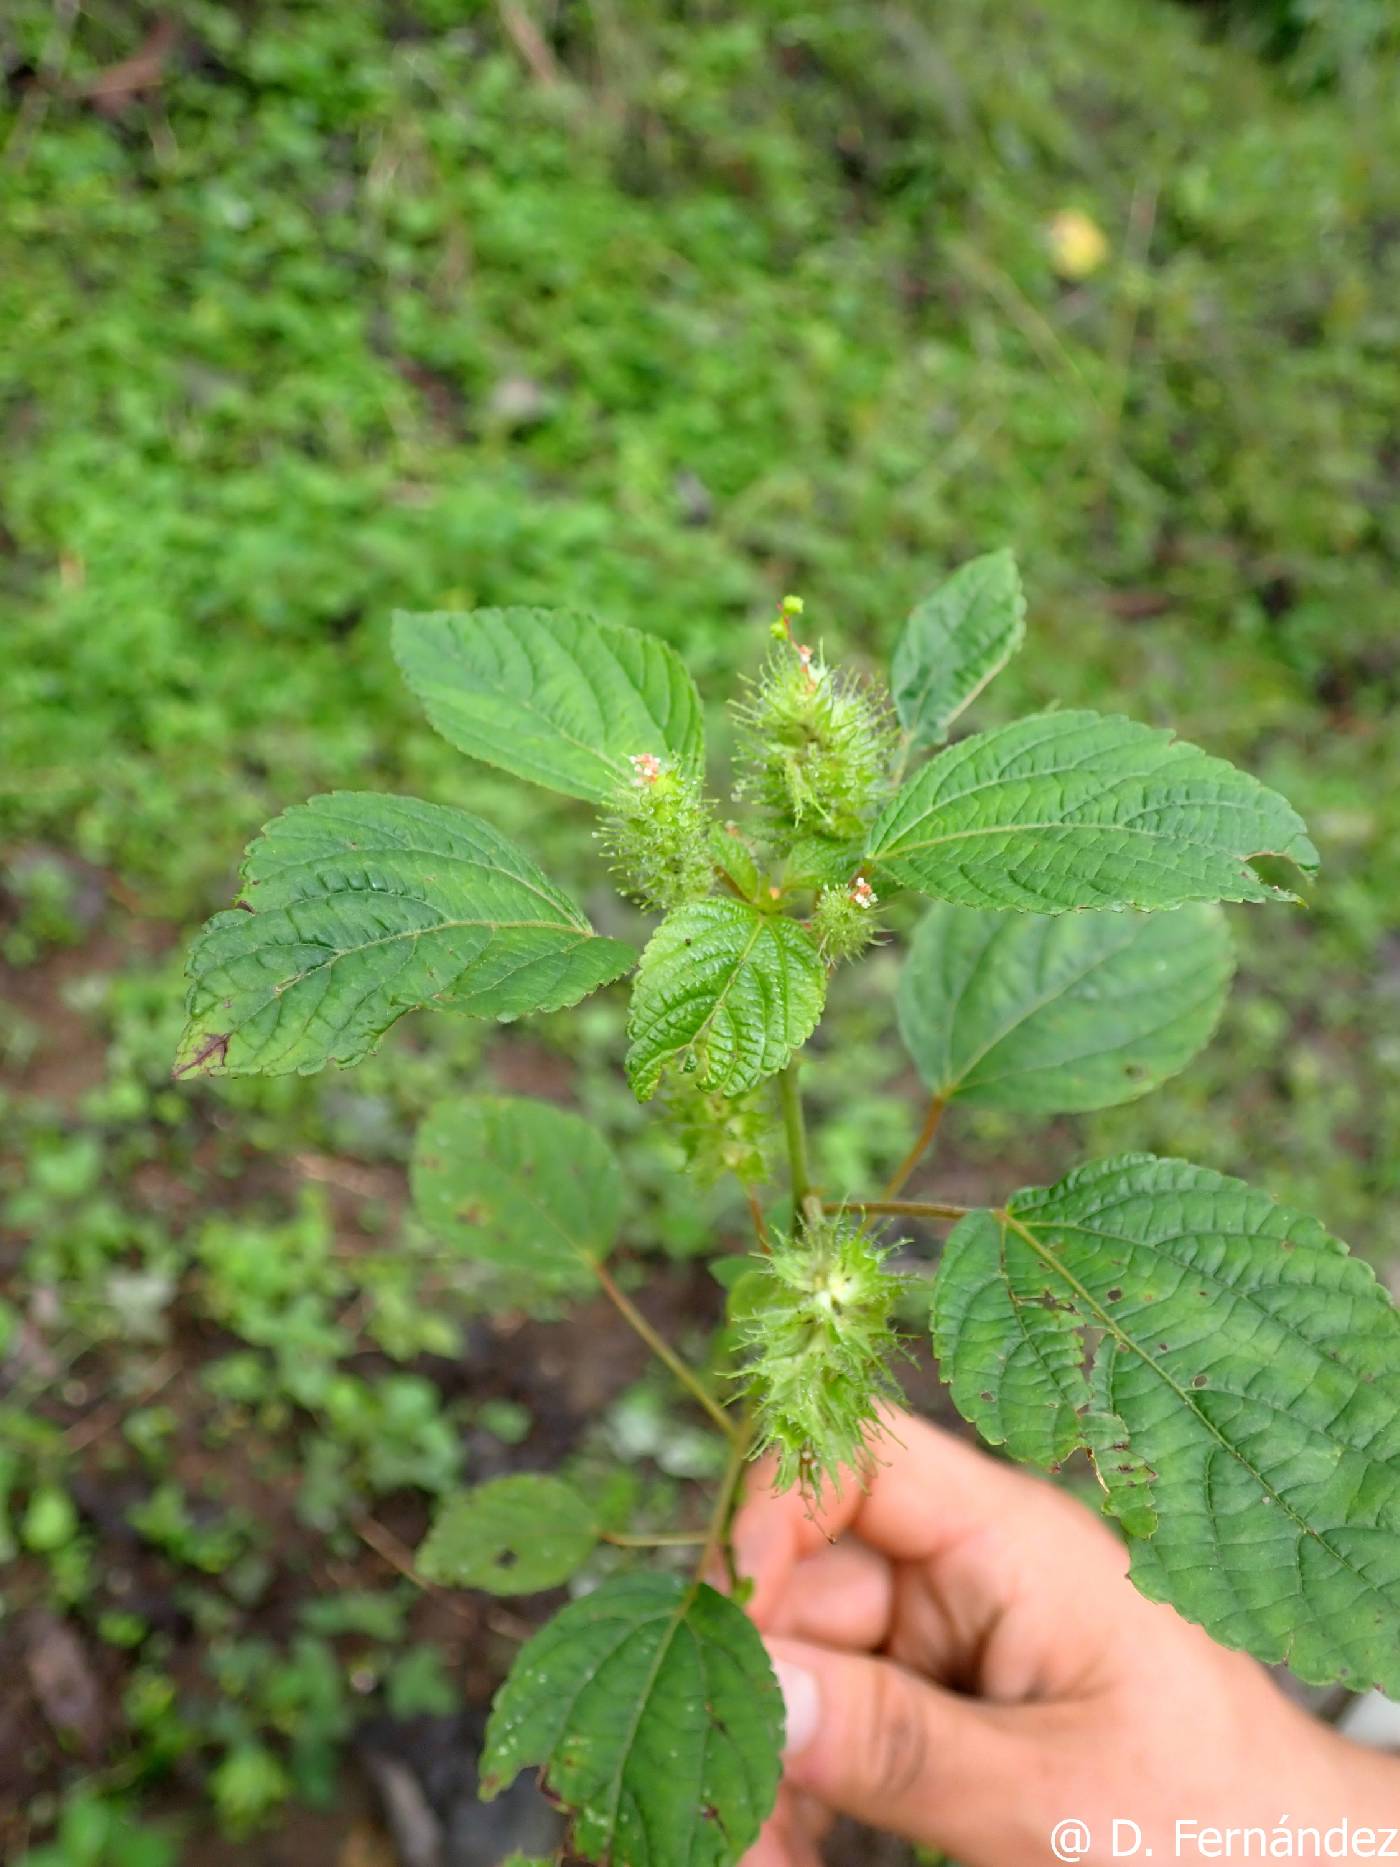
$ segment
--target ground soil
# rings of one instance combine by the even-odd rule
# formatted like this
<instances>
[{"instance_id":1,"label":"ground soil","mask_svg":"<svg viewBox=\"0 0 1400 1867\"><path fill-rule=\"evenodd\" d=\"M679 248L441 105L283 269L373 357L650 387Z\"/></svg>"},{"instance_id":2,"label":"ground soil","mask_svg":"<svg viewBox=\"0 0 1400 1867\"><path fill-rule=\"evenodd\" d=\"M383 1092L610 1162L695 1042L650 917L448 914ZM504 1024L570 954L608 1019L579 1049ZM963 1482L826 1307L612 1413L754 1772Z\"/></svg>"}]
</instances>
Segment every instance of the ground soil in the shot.
<instances>
[{"instance_id":1,"label":"ground soil","mask_svg":"<svg viewBox=\"0 0 1400 1867\"><path fill-rule=\"evenodd\" d=\"M403 1721L368 1715L351 1742L332 1810L293 1810L270 1832L234 1843L216 1833L195 1769L176 1766L151 1811L176 1816L187 1838L184 1867L492 1867L513 1850L553 1852L560 1835L559 1819L529 1781L489 1806L476 1799L476 1765L488 1704L521 1639L564 1599L545 1595L510 1605L471 1593L423 1590L412 1615L413 1638L436 1645L465 1696L460 1714ZM200 1369L236 1341L177 1299L168 1340L150 1352L146 1381L135 1398L116 1399L118 1372L131 1381L132 1345L95 1349L47 1383L40 1363L11 1355L10 1378L41 1377L36 1409L64 1430L78 1459L72 1495L102 1549L101 1604L134 1611L170 1643L170 1672L192 1690L198 1681L201 1639L170 1587L170 1566L132 1531L125 1515L143 1486L108 1455L125 1411L158 1395L180 1421L169 1473L197 1493L216 1465L226 1499L271 1529L279 1561L249 1631L278 1641L294 1633L301 1604L318 1595L382 1585L391 1569L407 1570L427 1523L423 1498L407 1492L378 1504L353 1555L333 1558L294 1513L297 1473L253 1432L230 1455L211 1452L202 1435ZM116 1755L126 1668L121 1656L40 1604L42 1571L30 1558L10 1566L0 1643L0 1858L22 1851L31 1811L71 1780L75 1756L99 1769ZM601 1297L565 1326L508 1316L476 1322L460 1362L425 1358L417 1365L447 1397L506 1398L527 1408L532 1430L516 1449L486 1434L469 1435L468 1468L480 1480L514 1469L550 1469L579 1444L585 1425L643 1373L647 1352ZM103 1074L103 1052L69 998L74 981L162 948L166 930L136 925L119 936L95 929L86 943L23 969L0 968L0 1002L42 1032L42 1041L0 1080L12 1092L72 1115ZM216 1136L196 1144L193 1172L172 1172L156 1159L135 1169L128 1196L177 1230L207 1204L210 1185L228 1209L292 1198L305 1177L325 1186L343 1250L364 1248L356 1215L365 1196L392 1214L405 1203L401 1170L323 1154L250 1155L237 1177L215 1172ZM720 1291L703 1267L657 1260L640 1303L664 1334L719 1320ZM567 1097L567 1067L543 1047L517 1043L498 1052L500 1086L512 1092ZM831 1867L894 1867L913 1858L903 1846L845 1824L827 1843ZM925 1353L902 1370L909 1404L963 1432ZM940 1165L940 1192L971 1204L988 1193L977 1168L949 1153ZM0 1237L0 1277L16 1268L24 1240ZM364 1375L390 1364L368 1353L351 1364Z\"/></svg>"}]
</instances>

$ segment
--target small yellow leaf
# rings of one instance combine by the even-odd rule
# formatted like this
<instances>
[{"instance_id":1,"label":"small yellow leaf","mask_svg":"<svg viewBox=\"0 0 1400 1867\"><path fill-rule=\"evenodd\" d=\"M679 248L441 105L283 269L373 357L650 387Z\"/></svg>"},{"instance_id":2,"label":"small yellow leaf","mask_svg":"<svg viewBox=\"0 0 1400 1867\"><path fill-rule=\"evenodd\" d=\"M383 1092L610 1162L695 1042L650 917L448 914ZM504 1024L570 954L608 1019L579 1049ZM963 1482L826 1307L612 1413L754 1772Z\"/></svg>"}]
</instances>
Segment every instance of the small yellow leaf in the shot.
<instances>
[{"instance_id":1,"label":"small yellow leaf","mask_svg":"<svg viewBox=\"0 0 1400 1867\"><path fill-rule=\"evenodd\" d=\"M1100 268L1109 255L1109 243L1103 231L1089 215L1078 209L1064 209L1052 218L1046 231L1052 265L1061 278L1076 281L1087 278Z\"/></svg>"}]
</instances>

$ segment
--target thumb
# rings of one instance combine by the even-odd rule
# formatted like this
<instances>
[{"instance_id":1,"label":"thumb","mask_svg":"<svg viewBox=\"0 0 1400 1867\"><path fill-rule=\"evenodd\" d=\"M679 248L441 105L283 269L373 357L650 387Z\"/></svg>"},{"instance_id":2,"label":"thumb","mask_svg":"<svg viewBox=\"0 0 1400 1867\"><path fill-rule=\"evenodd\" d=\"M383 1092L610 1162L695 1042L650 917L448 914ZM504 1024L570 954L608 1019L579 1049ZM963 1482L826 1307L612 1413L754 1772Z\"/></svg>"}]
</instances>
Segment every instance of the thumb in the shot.
<instances>
[{"instance_id":1,"label":"thumb","mask_svg":"<svg viewBox=\"0 0 1400 1867\"><path fill-rule=\"evenodd\" d=\"M1024 1775L1024 1743L1008 1730L1005 1712L943 1690L892 1661L786 1639L767 1642L788 1712L784 1783L859 1821L972 1862L1013 1858L1020 1835L1012 1832L1016 1812L1007 1789Z\"/></svg>"}]
</instances>

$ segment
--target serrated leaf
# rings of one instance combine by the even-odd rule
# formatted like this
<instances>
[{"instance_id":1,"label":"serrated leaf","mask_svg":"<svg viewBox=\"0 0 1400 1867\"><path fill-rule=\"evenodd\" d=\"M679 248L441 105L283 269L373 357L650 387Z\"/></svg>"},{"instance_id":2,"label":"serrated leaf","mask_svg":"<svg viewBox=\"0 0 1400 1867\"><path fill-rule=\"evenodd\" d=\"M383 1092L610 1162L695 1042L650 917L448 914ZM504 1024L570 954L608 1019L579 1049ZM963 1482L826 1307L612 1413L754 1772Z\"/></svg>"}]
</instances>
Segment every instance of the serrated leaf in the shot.
<instances>
[{"instance_id":1,"label":"serrated leaf","mask_svg":"<svg viewBox=\"0 0 1400 1867\"><path fill-rule=\"evenodd\" d=\"M1131 1540L1134 1581L1228 1644L1292 1666L1304 1679L1400 1692L1400 1318L1371 1271L1319 1225L1242 1182L1184 1162L1133 1154L1084 1167L1052 1187L1020 1191L1003 1211L971 1214L951 1236L935 1289L935 1348L959 1409L990 1438L1043 1465L1084 1445Z\"/></svg>"},{"instance_id":2,"label":"serrated leaf","mask_svg":"<svg viewBox=\"0 0 1400 1867\"><path fill-rule=\"evenodd\" d=\"M475 816L436 804L376 794L334 793L289 810L269 824L247 853L243 869L245 907L216 914L195 939L188 960L187 1025L177 1052L176 1074L199 1068L211 1074L303 1073L360 1060L399 1016L424 1004L501 1020L570 1005L627 969L635 956L627 945L597 936L580 910L509 841Z\"/></svg>"},{"instance_id":3,"label":"serrated leaf","mask_svg":"<svg viewBox=\"0 0 1400 1867\"><path fill-rule=\"evenodd\" d=\"M1079 1330L1083 1320L1060 1299L1037 1258L997 1214L979 1210L960 1221L946 1243L934 1289L934 1342L941 1373L961 1414L992 1444L1004 1445L1013 1457L1045 1467L1056 1466L1083 1443L1079 1414L1089 1401Z\"/></svg>"},{"instance_id":4,"label":"serrated leaf","mask_svg":"<svg viewBox=\"0 0 1400 1867\"><path fill-rule=\"evenodd\" d=\"M896 1004L902 1037L927 1087L940 1098L1042 1115L1104 1108L1136 1099L1181 1069L1210 1038L1223 1008L1233 970L1232 948L1224 913L1213 905L1191 904L1169 913L1089 912L1063 916L1013 915L938 903L918 926L900 977Z\"/></svg>"},{"instance_id":5,"label":"serrated leaf","mask_svg":"<svg viewBox=\"0 0 1400 1867\"><path fill-rule=\"evenodd\" d=\"M703 723L699 698L686 669L672 649L654 637L570 611L511 608L395 615L392 645L402 672L437 730L457 748L505 771L567 795L604 804L633 774L630 757L650 753L698 769L703 759Z\"/></svg>"},{"instance_id":6,"label":"serrated leaf","mask_svg":"<svg viewBox=\"0 0 1400 1867\"><path fill-rule=\"evenodd\" d=\"M1025 636L1025 600L1013 553L1003 549L967 561L909 615L892 660L891 691L900 722L913 747L936 745L946 740L949 726L1017 652Z\"/></svg>"},{"instance_id":7,"label":"serrated leaf","mask_svg":"<svg viewBox=\"0 0 1400 1867\"><path fill-rule=\"evenodd\" d=\"M863 858L862 840L841 840L813 834L795 837L788 850L785 865L785 880L790 887L848 885L861 866Z\"/></svg>"},{"instance_id":8,"label":"serrated leaf","mask_svg":"<svg viewBox=\"0 0 1400 1867\"><path fill-rule=\"evenodd\" d=\"M623 1184L616 1158L604 1138L577 1114L532 1099L480 1096L446 1100L433 1108L418 1129L409 1179L417 1211L436 1238L469 1256L525 1273L555 1290L581 1290L592 1282L592 1267L604 1259L615 1241L623 1205Z\"/></svg>"},{"instance_id":9,"label":"serrated leaf","mask_svg":"<svg viewBox=\"0 0 1400 1867\"><path fill-rule=\"evenodd\" d=\"M950 746L921 770L886 807L872 833L868 861L896 880L933 897L971 906L1053 913L1076 908L1168 908L1195 900L1263 901L1294 896L1263 881L1251 864L1265 854L1281 857L1310 873L1319 859L1301 820L1285 800L1249 776L1164 731L1119 717L1076 711L1037 715Z\"/></svg>"},{"instance_id":10,"label":"serrated leaf","mask_svg":"<svg viewBox=\"0 0 1400 1867\"><path fill-rule=\"evenodd\" d=\"M714 824L710 834L710 844L715 868L726 877L739 894L749 900L757 899L764 881L755 852L736 824Z\"/></svg>"},{"instance_id":11,"label":"serrated leaf","mask_svg":"<svg viewBox=\"0 0 1400 1867\"><path fill-rule=\"evenodd\" d=\"M645 1102L655 1092L665 1065L679 1058L701 1088L735 1096L782 1068L818 1024L825 998L826 970L810 938L796 922L737 900L714 898L687 905L665 919L644 951L634 986L628 1023L627 1072L638 1099Z\"/></svg>"},{"instance_id":12,"label":"serrated leaf","mask_svg":"<svg viewBox=\"0 0 1400 1867\"><path fill-rule=\"evenodd\" d=\"M776 1797L783 1723L782 1701L763 1644L742 1609L706 1585L658 1574L632 1574L570 1604L524 1646L494 1704L482 1759L483 1795L489 1800L529 1766L542 1766L544 1787L573 1813L573 1850L616 1867L731 1867L753 1842Z\"/></svg>"},{"instance_id":13,"label":"serrated leaf","mask_svg":"<svg viewBox=\"0 0 1400 1867\"><path fill-rule=\"evenodd\" d=\"M515 1474L449 1496L438 1509L428 1536L417 1553L416 1566L425 1579L444 1585L475 1588L498 1594L519 1595L554 1587L570 1578L588 1559L598 1542L599 1528L594 1511L572 1487L555 1477L537 1474Z\"/></svg>"}]
</instances>

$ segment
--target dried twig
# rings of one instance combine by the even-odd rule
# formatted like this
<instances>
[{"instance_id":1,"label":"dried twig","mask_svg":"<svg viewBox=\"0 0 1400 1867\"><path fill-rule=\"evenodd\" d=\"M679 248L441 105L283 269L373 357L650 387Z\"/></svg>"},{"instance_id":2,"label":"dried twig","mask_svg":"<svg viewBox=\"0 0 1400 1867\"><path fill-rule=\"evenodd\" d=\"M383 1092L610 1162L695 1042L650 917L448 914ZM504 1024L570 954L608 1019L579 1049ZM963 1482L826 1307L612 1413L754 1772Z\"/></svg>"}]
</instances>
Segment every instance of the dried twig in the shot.
<instances>
[{"instance_id":1,"label":"dried twig","mask_svg":"<svg viewBox=\"0 0 1400 1867\"><path fill-rule=\"evenodd\" d=\"M537 82L548 87L557 88L563 81L563 73L552 51L535 23L519 0L498 0L498 12L504 29Z\"/></svg>"},{"instance_id":2,"label":"dried twig","mask_svg":"<svg viewBox=\"0 0 1400 1867\"><path fill-rule=\"evenodd\" d=\"M180 1370L180 1361L173 1355L162 1358L140 1391L129 1399L109 1402L73 1425L65 1434L63 1443L66 1451L73 1453L84 1449L118 1425L129 1413L146 1404L167 1386Z\"/></svg>"},{"instance_id":3,"label":"dried twig","mask_svg":"<svg viewBox=\"0 0 1400 1867\"><path fill-rule=\"evenodd\" d=\"M54 0L53 17L45 44L39 58L37 73L27 89L10 135L0 156L0 168L22 169L37 137L53 95L59 89L63 70L67 61L74 29L81 7L81 0Z\"/></svg>"}]
</instances>

